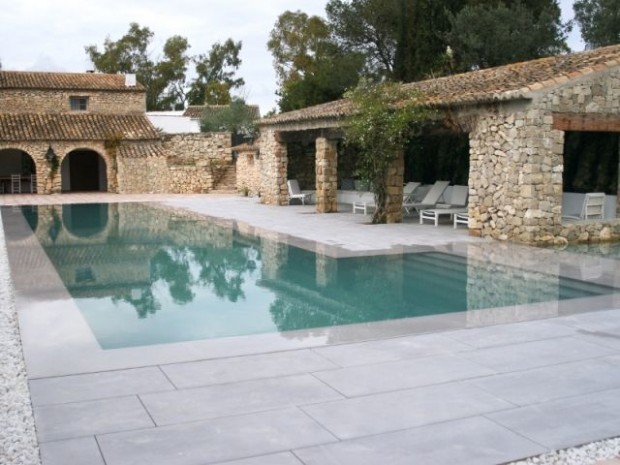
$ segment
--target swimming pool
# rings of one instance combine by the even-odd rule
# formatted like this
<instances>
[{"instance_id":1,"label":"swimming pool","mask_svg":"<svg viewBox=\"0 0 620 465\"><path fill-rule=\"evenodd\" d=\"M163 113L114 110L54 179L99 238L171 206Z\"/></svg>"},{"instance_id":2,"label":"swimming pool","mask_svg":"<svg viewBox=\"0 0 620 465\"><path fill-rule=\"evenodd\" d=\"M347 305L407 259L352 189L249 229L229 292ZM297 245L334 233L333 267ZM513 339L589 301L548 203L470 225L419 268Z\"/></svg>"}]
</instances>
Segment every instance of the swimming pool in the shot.
<instances>
[{"instance_id":1,"label":"swimming pool","mask_svg":"<svg viewBox=\"0 0 620 465\"><path fill-rule=\"evenodd\" d=\"M21 211L101 347L110 349L371 322L604 295L616 292L615 288L506 266L493 265L460 256L435 251L384 256L333 258L265 238L242 234L232 225L141 204L126 203L23 207ZM5 227L8 241L20 241Z\"/></svg>"}]
</instances>

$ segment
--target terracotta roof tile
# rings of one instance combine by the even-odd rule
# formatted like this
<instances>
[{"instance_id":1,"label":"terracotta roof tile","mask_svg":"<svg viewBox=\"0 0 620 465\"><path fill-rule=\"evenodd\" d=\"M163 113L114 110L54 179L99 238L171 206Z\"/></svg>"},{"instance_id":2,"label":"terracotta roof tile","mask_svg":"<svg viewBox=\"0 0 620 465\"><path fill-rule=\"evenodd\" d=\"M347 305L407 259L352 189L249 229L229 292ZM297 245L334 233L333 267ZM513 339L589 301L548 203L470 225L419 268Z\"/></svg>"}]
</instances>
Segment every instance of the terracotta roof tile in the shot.
<instances>
[{"instance_id":1,"label":"terracotta roof tile","mask_svg":"<svg viewBox=\"0 0 620 465\"><path fill-rule=\"evenodd\" d=\"M228 105L190 105L184 112L183 116L188 116L192 118L201 118L206 110L207 111L215 113L223 110L224 109L228 108ZM247 107L251 117L255 119L260 119L260 110L258 105L247 105Z\"/></svg>"},{"instance_id":2,"label":"terracotta roof tile","mask_svg":"<svg viewBox=\"0 0 620 465\"><path fill-rule=\"evenodd\" d=\"M538 90L572 79L579 78L586 74L618 66L620 61L620 44L582 52L556 56L439 78L404 84L403 89L423 94L421 103L433 106L445 106L462 105L523 98L528 98L532 90ZM279 124L302 121L340 118L346 116L352 109L351 104L345 100L340 100L281 114L261 120L261 124Z\"/></svg>"},{"instance_id":3,"label":"terracotta roof tile","mask_svg":"<svg viewBox=\"0 0 620 465\"><path fill-rule=\"evenodd\" d=\"M154 156L160 157L165 155L164 150L161 144L154 144L123 144L119 147L118 152L119 156L125 158L137 158L156 157Z\"/></svg>"},{"instance_id":4,"label":"terracotta roof tile","mask_svg":"<svg viewBox=\"0 0 620 465\"><path fill-rule=\"evenodd\" d=\"M159 134L152 125L145 115L116 115L94 114L0 114L0 141L10 141L39 140L50 141L73 140L104 140L113 134L123 133L125 140L151 140L159 138Z\"/></svg>"},{"instance_id":5,"label":"terracotta roof tile","mask_svg":"<svg viewBox=\"0 0 620 465\"><path fill-rule=\"evenodd\" d=\"M125 86L125 76L121 74L79 73L39 72L9 71L0 71L0 89L27 89L50 90L98 90L121 91L144 91L144 87L138 82L136 86L130 87Z\"/></svg>"}]
</instances>

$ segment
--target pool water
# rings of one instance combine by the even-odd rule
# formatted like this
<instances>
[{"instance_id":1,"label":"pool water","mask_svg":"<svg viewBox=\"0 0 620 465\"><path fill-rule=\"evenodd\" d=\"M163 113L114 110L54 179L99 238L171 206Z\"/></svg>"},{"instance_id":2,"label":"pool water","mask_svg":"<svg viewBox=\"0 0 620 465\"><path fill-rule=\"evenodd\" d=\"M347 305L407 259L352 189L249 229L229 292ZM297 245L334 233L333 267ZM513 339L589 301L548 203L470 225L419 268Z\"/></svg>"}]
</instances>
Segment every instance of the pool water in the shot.
<instances>
[{"instance_id":1,"label":"pool water","mask_svg":"<svg viewBox=\"0 0 620 465\"><path fill-rule=\"evenodd\" d=\"M188 216L148 205L128 203L24 207L23 212L30 226L103 349L109 349L369 322L611 294L615 288L502 266L487 264L452 254L433 252L335 259L264 238L242 233L232 226L204 218Z\"/></svg>"}]
</instances>

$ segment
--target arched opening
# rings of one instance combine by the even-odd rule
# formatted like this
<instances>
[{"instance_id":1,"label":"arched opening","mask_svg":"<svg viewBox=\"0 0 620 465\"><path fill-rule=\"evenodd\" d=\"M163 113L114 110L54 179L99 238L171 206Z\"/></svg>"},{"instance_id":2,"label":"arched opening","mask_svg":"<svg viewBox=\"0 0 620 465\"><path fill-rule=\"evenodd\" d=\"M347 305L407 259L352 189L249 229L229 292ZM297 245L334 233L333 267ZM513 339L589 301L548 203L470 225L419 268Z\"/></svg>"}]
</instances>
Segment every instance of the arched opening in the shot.
<instances>
[{"instance_id":1,"label":"arched opening","mask_svg":"<svg viewBox=\"0 0 620 465\"><path fill-rule=\"evenodd\" d=\"M36 166L34 160L29 154L22 150L16 149L2 149L0 152L0 193L31 193L36 192Z\"/></svg>"},{"instance_id":2,"label":"arched opening","mask_svg":"<svg viewBox=\"0 0 620 465\"><path fill-rule=\"evenodd\" d=\"M71 151L64 159L61 165L62 192L93 191L107 191L107 185L106 164L104 159L96 151L85 149Z\"/></svg>"}]
</instances>

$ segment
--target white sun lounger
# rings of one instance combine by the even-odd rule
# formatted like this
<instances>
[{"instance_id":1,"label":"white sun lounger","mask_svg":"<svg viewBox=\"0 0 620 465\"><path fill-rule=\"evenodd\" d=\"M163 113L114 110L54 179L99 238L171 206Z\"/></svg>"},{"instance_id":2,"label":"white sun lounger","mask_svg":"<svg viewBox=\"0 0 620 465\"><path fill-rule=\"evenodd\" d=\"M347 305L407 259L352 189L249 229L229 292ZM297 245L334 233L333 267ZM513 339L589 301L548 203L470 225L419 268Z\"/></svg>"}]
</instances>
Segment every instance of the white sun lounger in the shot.
<instances>
[{"instance_id":1,"label":"white sun lounger","mask_svg":"<svg viewBox=\"0 0 620 465\"><path fill-rule=\"evenodd\" d=\"M407 214L411 214L412 210L419 211L422 209L431 209L435 207L439 201L439 200L449 185L449 181L436 181L430 189L424 198L421 202L413 202L411 201L403 202L403 207Z\"/></svg>"}]
</instances>

